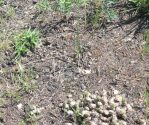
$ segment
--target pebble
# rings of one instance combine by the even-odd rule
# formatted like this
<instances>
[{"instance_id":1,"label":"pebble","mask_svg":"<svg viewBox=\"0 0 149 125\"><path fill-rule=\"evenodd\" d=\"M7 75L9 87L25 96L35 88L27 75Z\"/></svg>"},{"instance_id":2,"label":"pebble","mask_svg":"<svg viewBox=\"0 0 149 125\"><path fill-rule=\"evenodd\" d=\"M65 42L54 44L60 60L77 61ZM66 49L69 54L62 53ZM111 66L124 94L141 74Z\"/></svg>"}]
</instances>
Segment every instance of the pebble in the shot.
<instances>
[{"instance_id":1,"label":"pebble","mask_svg":"<svg viewBox=\"0 0 149 125\"><path fill-rule=\"evenodd\" d=\"M96 108L96 104L92 103L90 103L89 106L90 109L95 109Z\"/></svg>"},{"instance_id":2,"label":"pebble","mask_svg":"<svg viewBox=\"0 0 149 125\"><path fill-rule=\"evenodd\" d=\"M103 114L106 116L109 116L109 111L107 110L103 110Z\"/></svg>"},{"instance_id":3,"label":"pebble","mask_svg":"<svg viewBox=\"0 0 149 125\"><path fill-rule=\"evenodd\" d=\"M65 105L62 103L60 103L59 106L61 108Z\"/></svg>"},{"instance_id":4,"label":"pebble","mask_svg":"<svg viewBox=\"0 0 149 125\"><path fill-rule=\"evenodd\" d=\"M109 122L110 120L111 119L103 116L102 115L100 119L104 122Z\"/></svg>"},{"instance_id":5,"label":"pebble","mask_svg":"<svg viewBox=\"0 0 149 125\"><path fill-rule=\"evenodd\" d=\"M127 118L126 113L126 109L124 108L117 107L116 110L117 116L123 119L126 119Z\"/></svg>"},{"instance_id":6,"label":"pebble","mask_svg":"<svg viewBox=\"0 0 149 125\"><path fill-rule=\"evenodd\" d=\"M21 110L23 108L23 104L21 103L20 102L17 106L18 110Z\"/></svg>"},{"instance_id":7,"label":"pebble","mask_svg":"<svg viewBox=\"0 0 149 125\"><path fill-rule=\"evenodd\" d=\"M89 117L90 116L90 112L87 110L83 110L82 112L82 116L85 117Z\"/></svg>"},{"instance_id":8,"label":"pebble","mask_svg":"<svg viewBox=\"0 0 149 125\"><path fill-rule=\"evenodd\" d=\"M110 105L112 109L113 109L118 106L119 106L119 104L115 102L114 103L114 99L116 98L112 97L109 102Z\"/></svg>"},{"instance_id":9,"label":"pebble","mask_svg":"<svg viewBox=\"0 0 149 125\"><path fill-rule=\"evenodd\" d=\"M64 107L65 109L69 109L69 105L66 103Z\"/></svg>"},{"instance_id":10,"label":"pebble","mask_svg":"<svg viewBox=\"0 0 149 125\"><path fill-rule=\"evenodd\" d=\"M103 96L102 100L101 100L104 105L107 104L108 101L107 96Z\"/></svg>"},{"instance_id":11,"label":"pebble","mask_svg":"<svg viewBox=\"0 0 149 125\"><path fill-rule=\"evenodd\" d=\"M104 90L103 89L102 96L107 96L107 92L108 91Z\"/></svg>"},{"instance_id":12,"label":"pebble","mask_svg":"<svg viewBox=\"0 0 149 125\"><path fill-rule=\"evenodd\" d=\"M97 97L94 93L93 95L92 93L91 98L95 100L96 98L97 100Z\"/></svg>"},{"instance_id":13,"label":"pebble","mask_svg":"<svg viewBox=\"0 0 149 125\"><path fill-rule=\"evenodd\" d=\"M97 107L98 105L99 107L102 106L102 103L98 101L97 103Z\"/></svg>"},{"instance_id":14,"label":"pebble","mask_svg":"<svg viewBox=\"0 0 149 125\"><path fill-rule=\"evenodd\" d=\"M91 111L91 116L95 118L98 118L99 117L99 113L95 111L93 111L92 113Z\"/></svg>"},{"instance_id":15,"label":"pebble","mask_svg":"<svg viewBox=\"0 0 149 125\"><path fill-rule=\"evenodd\" d=\"M71 110L68 110L67 113L68 116L73 116L74 114L75 113Z\"/></svg>"},{"instance_id":16,"label":"pebble","mask_svg":"<svg viewBox=\"0 0 149 125\"><path fill-rule=\"evenodd\" d=\"M72 94L68 94L67 96L68 98L72 98Z\"/></svg>"},{"instance_id":17,"label":"pebble","mask_svg":"<svg viewBox=\"0 0 149 125\"><path fill-rule=\"evenodd\" d=\"M132 106L129 104L127 104L126 107L127 107L127 111L132 112L133 110Z\"/></svg>"},{"instance_id":18,"label":"pebble","mask_svg":"<svg viewBox=\"0 0 149 125\"><path fill-rule=\"evenodd\" d=\"M74 125L71 123L65 123L65 125Z\"/></svg>"},{"instance_id":19,"label":"pebble","mask_svg":"<svg viewBox=\"0 0 149 125\"><path fill-rule=\"evenodd\" d=\"M94 121L90 121L89 125L99 125Z\"/></svg>"},{"instance_id":20,"label":"pebble","mask_svg":"<svg viewBox=\"0 0 149 125\"><path fill-rule=\"evenodd\" d=\"M127 122L122 120L120 120L119 123L119 125L127 125Z\"/></svg>"},{"instance_id":21,"label":"pebble","mask_svg":"<svg viewBox=\"0 0 149 125\"><path fill-rule=\"evenodd\" d=\"M139 119L140 125L147 125L145 120L144 119L140 119L140 121Z\"/></svg>"},{"instance_id":22,"label":"pebble","mask_svg":"<svg viewBox=\"0 0 149 125\"><path fill-rule=\"evenodd\" d=\"M75 101L71 101L70 104L71 108L72 107L76 106L76 102Z\"/></svg>"},{"instance_id":23,"label":"pebble","mask_svg":"<svg viewBox=\"0 0 149 125\"><path fill-rule=\"evenodd\" d=\"M117 90L113 90L114 95L118 95L119 93L119 91Z\"/></svg>"},{"instance_id":24,"label":"pebble","mask_svg":"<svg viewBox=\"0 0 149 125\"><path fill-rule=\"evenodd\" d=\"M109 125L109 123L103 122L101 123L99 124L101 125Z\"/></svg>"},{"instance_id":25,"label":"pebble","mask_svg":"<svg viewBox=\"0 0 149 125\"><path fill-rule=\"evenodd\" d=\"M117 102L121 102L120 103L123 101L123 97L121 95L117 95L115 98L116 103Z\"/></svg>"},{"instance_id":26,"label":"pebble","mask_svg":"<svg viewBox=\"0 0 149 125\"><path fill-rule=\"evenodd\" d=\"M92 102L92 99L90 97L86 97L86 101L88 102Z\"/></svg>"}]
</instances>

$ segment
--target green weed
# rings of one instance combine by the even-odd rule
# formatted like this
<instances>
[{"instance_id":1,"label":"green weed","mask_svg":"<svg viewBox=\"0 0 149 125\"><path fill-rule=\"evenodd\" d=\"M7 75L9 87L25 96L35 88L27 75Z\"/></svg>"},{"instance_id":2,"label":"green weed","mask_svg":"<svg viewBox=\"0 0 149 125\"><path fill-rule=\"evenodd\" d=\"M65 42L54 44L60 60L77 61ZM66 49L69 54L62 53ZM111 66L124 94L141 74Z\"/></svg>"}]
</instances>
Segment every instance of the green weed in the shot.
<instances>
[{"instance_id":1,"label":"green weed","mask_svg":"<svg viewBox=\"0 0 149 125\"><path fill-rule=\"evenodd\" d=\"M74 50L75 52L77 57L81 57L80 56L83 52L83 47L80 42L78 34L77 34L74 40Z\"/></svg>"},{"instance_id":2,"label":"green weed","mask_svg":"<svg viewBox=\"0 0 149 125\"><path fill-rule=\"evenodd\" d=\"M149 0L128 0L134 4L137 11L137 12L144 13L148 13L149 11Z\"/></svg>"},{"instance_id":3,"label":"green weed","mask_svg":"<svg viewBox=\"0 0 149 125\"><path fill-rule=\"evenodd\" d=\"M73 6L73 0L59 0L58 5L59 3L60 10L65 13L66 13L70 12Z\"/></svg>"},{"instance_id":4,"label":"green weed","mask_svg":"<svg viewBox=\"0 0 149 125\"><path fill-rule=\"evenodd\" d=\"M34 48L37 44L39 40L39 32L37 30L33 30L33 31L29 29L30 30L25 30L15 36L14 38L15 42L14 40L15 55L15 59L19 58L21 56L26 54L29 50L33 50Z\"/></svg>"},{"instance_id":5,"label":"green weed","mask_svg":"<svg viewBox=\"0 0 149 125\"><path fill-rule=\"evenodd\" d=\"M0 5L1 7L4 3L4 0L0 0Z\"/></svg>"},{"instance_id":6,"label":"green weed","mask_svg":"<svg viewBox=\"0 0 149 125\"><path fill-rule=\"evenodd\" d=\"M19 125L28 125L24 122L26 121L21 120L23 121L19 122Z\"/></svg>"},{"instance_id":7,"label":"green weed","mask_svg":"<svg viewBox=\"0 0 149 125\"><path fill-rule=\"evenodd\" d=\"M110 22L116 19L117 18L117 14L112 8L111 10L111 5L115 3L117 1L115 0L97 0L93 1L91 5L93 6L91 11L92 13L87 16L87 22L93 24L91 25L95 26L99 24L101 25L106 22Z\"/></svg>"},{"instance_id":8,"label":"green weed","mask_svg":"<svg viewBox=\"0 0 149 125\"><path fill-rule=\"evenodd\" d=\"M36 8L40 11L43 12L49 10L51 10L51 7L48 0L41 0L36 4Z\"/></svg>"},{"instance_id":9,"label":"green weed","mask_svg":"<svg viewBox=\"0 0 149 125\"><path fill-rule=\"evenodd\" d=\"M39 119L40 115L40 109L34 106L27 104L27 106L26 104L24 108L25 116L24 114L24 119L23 123L34 125L36 125L36 121Z\"/></svg>"},{"instance_id":10,"label":"green weed","mask_svg":"<svg viewBox=\"0 0 149 125\"><path fill-rule=\"evenodd\" d=\"M21 92L25 93L29 93L35 89L36 87L34 83L33 84L34 75L34 71L30 70L32 69L27 70L26 68L26 71L20 62L16 62L17 64L18 69L17 72L16 72L12 75L12 79L13 83L18 85L19 89L20 92L23 93Z\"/></svg>"},{"instance_id":11,"label":"green weed","mask_svg":"<svg viewBox=\"0 0 149 125\"><path fill-rule=\"evenodd\" d=\"M12 103L17 103L21 101L21 96L19 90L8 90L10 91L6 91L6 93L4 95L5 97L10 98Z\"/></svg>"},{"instance_id":12,"label":"green weed","mask_svg":"<svg viewBox=\"0 0 149 125\"><path fill-rule=\"evenodd\" d=\"M5 17L6 15L7 18L12 17L15 15L15 11L14 7L11 7L11 6L7 9Z\"/></svg>"},{"instance_id":13,"label":"green weed","mask_svg":"<svg viewBox=\"0 0 149 125\"><path fill-rule=\"evenodd\" d=\"M145 89L144 95L144 99L145 109L145 113L146 117L149 117L149 92L146 90Z\"/></svg>"},{"instance_id":14,"label":"green weed","mask_svg":"<svg viewBox=\"0 0 149 125\"><path fill-rule=\"evenodd\" d=\"M146 31L145 31L144 35L144 39L146 43L144 45L143 50L143 54L148 54L149 52L149 30L148 30Z\"/></svg>"}]
</instances>

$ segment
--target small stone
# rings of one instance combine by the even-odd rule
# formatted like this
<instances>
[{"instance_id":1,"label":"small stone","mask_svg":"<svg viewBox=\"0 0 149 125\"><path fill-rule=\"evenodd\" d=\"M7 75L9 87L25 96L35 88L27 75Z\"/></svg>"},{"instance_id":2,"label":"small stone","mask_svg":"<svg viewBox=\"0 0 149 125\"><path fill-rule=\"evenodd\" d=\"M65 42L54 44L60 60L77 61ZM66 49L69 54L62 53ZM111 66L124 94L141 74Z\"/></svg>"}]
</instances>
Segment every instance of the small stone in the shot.
<instances>
[{"instance_id":1,"label":"small stone","mask_svg":"<svg viewBox=\"0 0 149 125\"><path fill-rule=\"evenodd\" d=\"M126 122L122 120L120 120L119 123L119 125L127 125L127 122Z\"/></svg>"},{"instance_id":2,"label":"small stone","mask_svg":"<svg viewBox=\"0 0 149 125\"><path fill-rule=\"evenodd\" d=\"M20 102L17 106L18 110L21 110L23 108L23 104L21 103Z\"/></svg>"},{"instance_id":3,"label":"small stone","mask_svg":"<svg viewBox=\"0 0 149 125\"><path fill-rule=\"evenodd\" d=\"M98 124L99 120L98 118L92 118L92 122L93 120L96 124L97 122Z\"/></svg>"},{"instance_id":4,"label":"small stone","mask_svg":"<svg viewBox=\"0 0 149 125\"><path fill-rule=\"evenodd\" d=\"M99 94L99 91L95 91L95 94Z\"/></svg>"},{"instance_id":5,"label":"small stone","mask_svg":"<svg viewBox=\"0 0 149 125\"><path fill-rule=\"evenodd\" d=\"M75 101L71 101L70 104L71 107L73 107L77 104L76 103Z\"/></svg>"},{"instance_id":6,"label":"small stone","mask_svg":"<svg viewBox=\"0 0 149 125\"><path fill-rule=\"evenodd\" d=\"M99 124L101 125L109 125L109 123L103 122L101 123Z\"/></svg>"},{"instance_id":7,"label":"small stone","mask_svg":"<svg viewBox=\"0 0 149 125\"><path fill-rule=\"evenodd\" d=\"M89 125L99 125L94 121L90 121Z\"/></svg>"},{"instance_id":8,"label":"small stone","mask_svg":"<svg viewBox=\"0 0 149 125\"><path fill-rule=\"evenodd\" d=\"M115 98L115 101L118 102L122 102L123 101L123 97L121 95L117 95Z\"/></svg>"},{"instance_id":9,"label":"small stone","mask_svg":"<svg viewBox=\"0 0 149 125\"><path fill-rule=\"evenodd\" d=\"M113 90L114 95L118 95L119 93L119 91L117 90Z\"/></svg>"},{"instance_id":10,"label":"small stone","mask_svg":"<svg viewBox=\"0 0 149 125\"><path fill-rule=\"evenodd\" d=\"M104 122L109 122L110 120L111 119L103 116L102 115L100 119Z\"/></svg>"},{"instance_id":11,"label":"small stone","mask_svg":"<svg viewBox=\"0 0 149 125\"><path fill-rule=\"evenodd\" d=\"M112 109L113 109L118 106L119 106L119 104L115 102L114 103L114 99L116 98L112 97L109 102L110 105Z\"/></svg>"},{"instance_id":12,"label":"small stone","mask_svg":"<svg viewBox=\"0 0 149 125\"><path fill-rule=\"evenodd\" d=\"M59 106L61 108L65 105L62 103L60 103Z\"/></svg>"},{"instance_id":13,"label":"small stone","mask_svg":"<svg viewBox=\"0 0 149 125\"><path fill-rule=\"evenodd\" d=\"M103 96L101 101L104 105L108 103L108 100L106 96Z\"/></svg>"},{"instance_id":14,"label":"small stone","mask_svg":"<svg viewBox=\"0 0 149 125\"><path fill-rule=\"evenodd\" d=\"M97 100L97 97L94 93L93 95L92 93L91 98L95 100L96 98Z\"/></svg>"},{"instance_id":15,"label":"small stone","mask_svg":"<svg viewBox=\"0 0 149 125\"><path fill-rule=\"evenodd\" d=\"M127 107L127 111L128 111L132 112L133 110L131 105L129 104L127 104L126 107Z\"/></svg>"},{"instance_id":16,"label":"small stone","mask_svg":"<svg viewBox=\"0 0 149 125\"><path fill-rule=\"evenodd\" d=\"M97 106L101 107L103 104L102 103L98 101L97 104Z\"/></svg>"},{"instance_id":17,"label":"small stone","mask_svg":"<svg viewBox=\"0 0 149 125\"><path fill-rule=\"evenodd\" d=\"M66 123L63 125L74 125L71 123Z\"/></svg>"},{"instance_id":18,"label":"small stone","mask_svg":"<svg viewBox=\"0 0 149 125\"><path fill-rule=\"evenodd\" d=\"M92 102L92 99L90 97L86 97L86 101L88 102Z\"/></svg>"},{"instance_id":19,"label":"small stone","mask_svg":"<svg viewBox=\"0 0 149 125\"><path fill-rule=\"evenodd\" d=\"M144 119L140 119L139 121L140 125L147 125L146 120Z\"/></svg>"},{"instance_id":20,"label":"small stone","mask_svg":"<svg viewBox=\"0 0 149 125\"><path fill-rule=\"evenodd\" d=\"M108 110L104 110L103 113L105 116L109 116L110 115Z\"/></svg>"},{"instance_id":21,"label":"small stone","mask_svg":"<svg viewBox=\"0 0 149 125\"><path fill-rule=\"evenodd\" d=\"M95 109L96 108L96 104L92 103L90 103L89 106L90 109Z\"/></svg>"},{"instance_id":22,"label":"small stone","mask_svg":"<svg viewBox=\"0 0 149 125\"><path fill-rule=\"evenodd\" d=\"M32 0L32 3L35 4L39 1L36 0Z\"/></svg>"},{"instance_id":23,"label":"small stone","mask_svg":"<svg viewBox=\"0 0 149 125\"><path fill-rule=\"evenodd\" d=\"M85 117L89 117L90 116L90 112L87 110L83 110L82 112L82 116Z\"/></svg>"},{"instance_id":24,"label":"small stone","mask_svg":"<svg viewBox=\"0 0 149 125\"><path fill-rule=\"evenodd\" d=\"M66 103L64 106L65 109L69 109L69 105Z\"/></svg>"},{"instance_id":25,"label":"small stone","mask_svg":"<svg viewBox=\"0 0 149 125\"><path fill-rule=\"evenodd\" d=\"M126 108L122 108L118 107L116 109L117 116L120 118L124 119L124 121L127 117L126 112Z\"/></svg>"},{"instance_id":26,"label":"small stone","mask_svg":"<svg viewBox=\"0 0 149 125\"><path fill-rule=\"evenodd\" d=\"M74 114L75 113L71 110L68 110L67 113L68 116L73 116Z\"/></svg>"},{"instance_id":27,"label":"small stone","mask_svg":"<svg viewBox=\"0 0 149 125\"><path fill-rule=\"evenodd\" d=\"M89 111L89 107L86 106L84 109Z\"/></svg>"},{"instance_id":28,"label":"small stone","mask_svg":"<svg viewBox=\"0 0 149 125\"><path fill-rule=\"evenodd\" d=\"M108 91L104 90L103 89L102 96L107 96L107 92Z\"/></svg>"},{"instance_id":29,"label":"small stone","mask_svg":"<svg viewBox=\"0 0 149 125\"><path fill-rule=\"evenodd\" d=\"M103 114L103 109L99 108L97 108L96 111L101 114Z\"/></svg>"},{"instance_id":30,"label":"small stone","mask_svg":"<svg viewBox=\"0 0 149 125\"><path fill-rule=\"evenodd\" d=\"M91 117L87 117L86 116L85 121L91 121L92 118Z\"/></svg>"},{"instance_id":31,"label":"small stone","mask_svg":"<svg viewBox=\"0 0 149 125\"><path fill-rule=\"evenodd\" d=\"M91 116L95 118L98 118L99 117L99 113L95 111L93 111L92 113L91 111Z\"/></svg>"},{"instance_id":32,"label":"small stone","mask_svg":"<svg viewBox=\"0 0 149 125\"><path fill-rule=\"evenodd\" d=\"M68 94L67 96L68 98L72 98L72 94Z\"/></svg>"},{"instance_id":33,"label":"small stone","mask_svg":"<svg viewBox=\"0 0 149 125\"><path fill-rule=\"evenodd\" d=\"M112 123L110 124L115 125L119 125L118 122L118 121L115 111L112 115Z\"/></svg>"}]
</instances>

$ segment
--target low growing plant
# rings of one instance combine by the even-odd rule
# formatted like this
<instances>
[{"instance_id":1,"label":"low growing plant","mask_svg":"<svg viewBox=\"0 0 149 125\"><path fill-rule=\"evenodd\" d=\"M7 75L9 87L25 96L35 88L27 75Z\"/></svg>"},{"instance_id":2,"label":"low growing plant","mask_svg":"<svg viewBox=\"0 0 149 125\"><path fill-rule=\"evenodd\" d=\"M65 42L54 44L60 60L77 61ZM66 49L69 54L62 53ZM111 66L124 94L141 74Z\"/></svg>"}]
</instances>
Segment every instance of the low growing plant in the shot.
<instances>
[{"instance_id":1,"label":"low growing plant","mask_svg":"<svg viewBox=\"0 0 149 125\"><path fill-rule=\"evenodd\" d=\"M14 45L15 51L15 55L16 59L21 56L25 54L30 50L33 50L37 44L39 40L39 32L37 30L33 30L30 29L26 30L25 30L15 36L14 41L15 39Z\"/></svg>"},{"instance_id":2,"label":"low growing plant","mask_svg":"<svg viewBox=\"0 0 149 125\"><path fill-rule=\"evenodd\" d=\"M40 11L43 12L44 11L51 10L51 7L48 0L41 0L36 4L36 8Z\"/></svg>"},{"instance_id":3,"label":"low growing plant","mask_svg":"<svg viewBox=\"0 0 149 125\"><path fill-rule=\"evenodd\" d=\"M59 3L60 10L65 13L67 13L71 11L73 4L73 0L59 0L58 5Z\"/></svg>"},{"instance_id":4,"label":"low growing plant","mask_svg":"<svg viewBox=\"0 0 149 125\"><path fill-rule=\"evenodd\" d=\"M128 0L133 3L136 8L137 11L143 13L149 13L149 0Z\"/></svg>"},{"instance_id":5,"label":"low growing plant","mask_svg":"<svg viewBox=\"0 0 149 125\"><path fill-rule=\"evenodd\" d=\"M147 31L149 30L145 31L144 36L145 43L143 47L143 54L148 54L149 52L149 31Z\"/></svg>"}]
</instances>

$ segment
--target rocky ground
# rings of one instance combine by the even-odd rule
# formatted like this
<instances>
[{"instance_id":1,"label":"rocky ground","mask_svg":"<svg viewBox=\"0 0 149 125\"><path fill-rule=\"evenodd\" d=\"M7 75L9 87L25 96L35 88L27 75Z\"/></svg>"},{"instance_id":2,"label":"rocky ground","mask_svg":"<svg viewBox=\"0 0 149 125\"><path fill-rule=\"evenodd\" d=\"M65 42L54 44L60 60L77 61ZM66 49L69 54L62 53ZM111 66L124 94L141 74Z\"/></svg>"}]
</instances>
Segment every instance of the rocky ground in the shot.
<instances>
[{"instance_id":1,"label":"rocky ground","mask_svg":"<svg viewBox=\"0 0 149 125\"><path fill-rule=\"evenodd\" d=\"M142 54L144 42L142 31L136 34L138 23L141 19L136 20L126 24L121 24L120 20L111 23L107 23L105 27L95 29L90 26L85 26L82 15L84 13L83 10L78 11L74 10L69 18L63 16L56 12L50 11L39 14L32 1L33 0L7 0L4 5L0 7L0 61L0 124L5 125L24 125L28 124L47 125L71 125L76 124L80 125L84 123L86 125L149 125L148 116L149 110L145 103L146 99L144 95L148 87L149 70L148 67L149 61L148 54ZM22 57L20 62L17 63L13 61L12 57L13 53L12 40L12 36L24 28L37 28L40 32L40 42L33 52L29 52L26 56ZM18 80L15 75L20 71L19 66L24 70L24 78L27 78L27 91L18 85ZM128 18L128 15L123 15L123 18ZM10 7L14 8L8 13ZM78 106L80 109L78 112Z\"/></svg>"}]
</instances>

